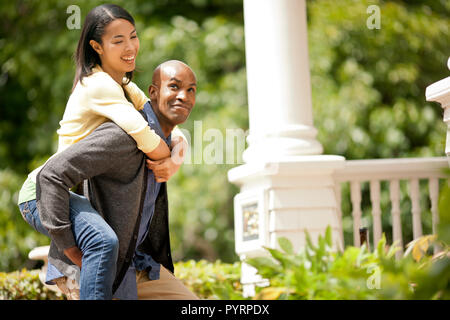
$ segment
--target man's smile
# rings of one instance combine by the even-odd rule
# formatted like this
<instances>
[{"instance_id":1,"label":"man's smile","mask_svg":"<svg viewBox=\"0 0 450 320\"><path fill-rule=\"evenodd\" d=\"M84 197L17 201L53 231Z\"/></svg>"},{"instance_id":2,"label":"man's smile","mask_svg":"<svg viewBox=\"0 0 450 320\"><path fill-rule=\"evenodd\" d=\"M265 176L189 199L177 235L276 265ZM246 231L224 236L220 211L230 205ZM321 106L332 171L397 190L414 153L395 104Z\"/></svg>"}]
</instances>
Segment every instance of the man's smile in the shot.
<instances>
[{"instance_id":1,"label":"man's smile","mask_svg":"<svg viewBox=\"0 0 450 320\"><path fill-rule=\"evenodd\" d=\"M172 107L170 108L173 108L177 110L184 110L188 112L192 111L190 110L192 109L187 106L183 104L174 104L170 106Z\"/></svg>"}]
</instances>

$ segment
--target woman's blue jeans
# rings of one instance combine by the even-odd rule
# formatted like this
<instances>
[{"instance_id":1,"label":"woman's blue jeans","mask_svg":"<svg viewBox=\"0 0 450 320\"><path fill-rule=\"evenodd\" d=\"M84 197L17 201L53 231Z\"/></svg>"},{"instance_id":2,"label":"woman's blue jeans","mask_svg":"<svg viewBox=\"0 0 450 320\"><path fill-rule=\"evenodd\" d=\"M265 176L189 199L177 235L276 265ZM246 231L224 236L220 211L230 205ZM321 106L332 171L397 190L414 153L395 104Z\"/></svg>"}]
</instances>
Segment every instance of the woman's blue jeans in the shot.
<instances>
[{"instance_id":1,"label":"woman's blue jeans","mask_svg":"<svg viewBox=\"0 0 450 320\"><path fill-rule=\"evenodd\" d=\"M82 251L82 264L80 276L80 300L108 300L112 299L112 287L116 272L116 266L118 255L119 241L114 231L91 205L87 198L70 192L70 218L72 225L72 229L77 247ZM48 232L42 225L36 205L36 200L32 200L19 205L22 215L29 225L42 234L49 236Z\"/></svg>"}]
</instances>

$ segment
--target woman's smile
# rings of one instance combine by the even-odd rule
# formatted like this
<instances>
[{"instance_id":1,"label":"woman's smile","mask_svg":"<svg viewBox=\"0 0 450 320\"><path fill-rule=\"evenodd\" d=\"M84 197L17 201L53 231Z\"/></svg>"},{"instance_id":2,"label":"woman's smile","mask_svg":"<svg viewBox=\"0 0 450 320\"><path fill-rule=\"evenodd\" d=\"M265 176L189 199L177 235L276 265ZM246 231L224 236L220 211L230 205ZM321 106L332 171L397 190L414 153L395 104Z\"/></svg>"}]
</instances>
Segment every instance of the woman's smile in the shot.
<instances>
[{"instance_id":1,"label":"woman's smile","mask_svg":"<svg viewBox=\"0 0 450 320\"><path fill-rule=\"evenodd\" d=\"M135 60L135 57L137 56L133 55L127 55L129 56L124 56L120 58L126 62L126 63L130 64L134 64Z\"/></svg>"}]
</instances>

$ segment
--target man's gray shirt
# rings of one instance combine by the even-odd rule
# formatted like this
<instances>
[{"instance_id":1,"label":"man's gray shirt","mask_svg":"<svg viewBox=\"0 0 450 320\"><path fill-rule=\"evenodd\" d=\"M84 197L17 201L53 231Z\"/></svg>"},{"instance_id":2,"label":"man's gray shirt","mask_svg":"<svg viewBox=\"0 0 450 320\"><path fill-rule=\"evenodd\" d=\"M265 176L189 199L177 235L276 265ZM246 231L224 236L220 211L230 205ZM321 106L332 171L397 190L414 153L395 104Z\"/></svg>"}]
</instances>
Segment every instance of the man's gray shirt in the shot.
<instances>
[{"instance_id":1,"label":"man's gray shirt","mask_svg":"<svg viewBox=\"0 0 450 320\"><path fill-rule=\"evenodd\" d=\"M111 122L106 122L98 127L93 133L50 159L40 172L37 178L37 205L43 225L48 229L52 240L49 253L49 261L59 270L68 277L76 277L74 265L62 252L65 247L57 245L65 241L64 234L58 234L59 227L58 222L68 218L69 212L69 189L88 179L84 193L89 199L92 205L114 230L119 240L119 252L117 264L117 272L113 287L113 293L117 290L130 265L136 249L140 223L146 192L148 171L145 165L145 155L137 149L136 142L119 127ZM147 233L139 247L139 251L151 256L156 262L165 266L169 271L173 272L173 265L170 250L168 219L168 209L166 183L162 183L155 203L154 214L149 225Z\"/></svg>"},{"instance_id":2,"label":"man's gray shirt","mask_svg":"<svg viewBox=\"0 0 450 320\"><path fill-rule=\"evenodd\" d=\"M141 245L147 235L153 214L154 214L155 202L160 191L161 183L156 182L153 171L149 170L148 172L146 193L138 234L137 246L132 262L121 284L115 293L113 298L117 298L122 300L129 299L137 299L136 270L144 270L148 271L150 280L158 280L160 272L160 264L153 260L151 256L140 251L137 247ZM166 138L163 132L158 119L149 102L147 102L144 107L144 112L150 127L164 140L169 147L171 143L171 134Z\"/></svg>"}]
</instances>

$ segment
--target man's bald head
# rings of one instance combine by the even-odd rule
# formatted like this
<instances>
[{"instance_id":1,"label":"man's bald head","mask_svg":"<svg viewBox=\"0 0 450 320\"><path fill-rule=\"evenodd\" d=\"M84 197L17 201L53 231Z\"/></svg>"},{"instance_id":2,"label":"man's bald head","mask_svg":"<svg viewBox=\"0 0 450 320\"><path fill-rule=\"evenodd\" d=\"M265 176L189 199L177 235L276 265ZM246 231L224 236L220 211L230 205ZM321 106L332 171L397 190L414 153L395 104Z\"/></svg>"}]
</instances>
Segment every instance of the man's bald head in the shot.
<instances>
[{"instance_id":1,"label":"man's bald head","mask_svg":"<svg viewBox=\"0 0 450 320\"><path fill-rule=\"evenodd\" d=\"M185 122L195 104L195 97L197 88L196 77L192 69L186 64L177 60L169 60L156 67L153 73L152 82L149 88L149 93L153 109L159 120L162 127L166 126L171 129L176 125Z\"/></svg>"},{"instance_id":2,"label":"man's bald head","mask_svg":"<svg viewBox=\"0 0 450 320\"><path fill-rule=\"evenodd\" d=\"M196 78L195 74L191 68L188 65L181 61L177 60L169 60L162 63L155 68L153 73L152 80L152 84L157 86L160 87L162 74L169 74L173 73L175 69L184 69L188 70L192 74L195 79L195 83L196 82Z\"/></svg>"}]
</instances>

